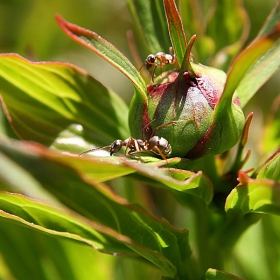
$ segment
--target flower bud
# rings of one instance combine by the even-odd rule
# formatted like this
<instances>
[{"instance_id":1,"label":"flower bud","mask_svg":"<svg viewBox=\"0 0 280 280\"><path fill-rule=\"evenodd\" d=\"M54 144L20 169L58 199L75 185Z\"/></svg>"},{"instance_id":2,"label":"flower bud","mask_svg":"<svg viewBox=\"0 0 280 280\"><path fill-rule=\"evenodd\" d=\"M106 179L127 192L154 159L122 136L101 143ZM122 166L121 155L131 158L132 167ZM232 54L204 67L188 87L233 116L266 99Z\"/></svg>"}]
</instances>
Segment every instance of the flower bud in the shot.
<instances>
[{"instance_id":1,"label":"flower bud","mask_svg":"<svg viewBox=\"0 0 280 280\"><path fill-rule=\"evenodd\" d=\"M220 70L198 64L191 64L191 71L174 71L167 76L160 84L147 86L147 99L141 104L135 102L137 98L131 103L130 110L130 127L134 137L141 137L148 139L153 135L161 136L168 140L172 148L172 152L171 156L176 156L184 158L195 158L211 154L219 154L231 148L237 142L243 128L245 120L243 113L238 104L238 99L233 102L230 111L225 112L217 123L213 123L213 117L214 111L223 91L226 79L226 74Z\"/></svg>"}]
</instances>

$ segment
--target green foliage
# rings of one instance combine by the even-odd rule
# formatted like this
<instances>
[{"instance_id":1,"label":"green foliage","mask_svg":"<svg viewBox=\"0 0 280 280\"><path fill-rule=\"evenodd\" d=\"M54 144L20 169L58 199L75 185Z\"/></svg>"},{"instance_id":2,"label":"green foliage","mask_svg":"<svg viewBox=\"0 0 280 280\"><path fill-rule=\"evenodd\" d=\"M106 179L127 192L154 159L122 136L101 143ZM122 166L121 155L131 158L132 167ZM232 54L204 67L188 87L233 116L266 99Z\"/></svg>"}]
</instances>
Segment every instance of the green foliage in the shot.
<instances>
[{"instance_id":1,"label":"green foliage","mask_svg":"<svg viewBox=\"0 0 280 280\"><path fill-rule=\"evenodd\" d=\"M126 3L135 21L140 52L145 56L150 52L166 51L172 46L182 71L200 68L187 57L194 42L193 36L188 46L186 37L197 34L197 40L193 48L194 59L225 70L229 64L224 90L216 105L207 135L211 140L209 145L201 141L202 149L219 149L223 146L231 147L242 133L235 152L228 151L220 155L210 155L194 160L186 158L159 158L149 151L128 155L120 153L111 157L105 151L113 140L126 138L134 134L133 128L147 117L143 114L149 103L145 73L138 70L123 53L97 33L70 23L57 15L57 23L68 36L106 60L128 78L135 89L130 108L137 111L128 125L128 107L118 95L83 70L69 63L59 62L33 62L17 54L0 54L0 92L3 111L13 131L7 126L1 112L0 163L0 279L161 279L242 279L256 279L260 267L260 279L275 279L280 277L280 270L276 269L280 254L276 245L279 241L280 186L279 115L279 97L275 104L261 138L263 154L261 160L249 161L250 153L247 146L253 113L249 115L244 125L243 113L235 102L238 95L243 109L267 80L275 73L279 66L280 15L278 1L253 42L239 53L248 33L248 16L240 1L218 1L216 6L210 1L180 1L178 8L173 0L156 1L130 0ZM100 146L106 146L98 151L79 157L77 153ZM251 229L255 230L253 247L245 240ZM276 260L275 268L268 269L269 260ZM236 121L236 115L242 115L242 121ZM259 253L243 258L252 251ZM116 31L117 26L115 22L110 27ZM182 135L176 140L186 141ZM262 259L257 269L255 263ZM214 76L221 71L213 70ZM102 17L108 18L104 11Z\"/></svg>"}]
</instances>

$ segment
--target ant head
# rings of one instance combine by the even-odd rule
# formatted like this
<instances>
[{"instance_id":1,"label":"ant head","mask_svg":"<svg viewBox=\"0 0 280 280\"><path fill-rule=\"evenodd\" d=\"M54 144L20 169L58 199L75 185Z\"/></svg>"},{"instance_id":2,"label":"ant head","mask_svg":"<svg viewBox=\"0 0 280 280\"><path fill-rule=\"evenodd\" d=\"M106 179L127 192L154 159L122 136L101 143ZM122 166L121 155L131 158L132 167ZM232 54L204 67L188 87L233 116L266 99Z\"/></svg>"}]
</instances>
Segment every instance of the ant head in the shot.
<instances>
[{"instance_id":1,"label":"ant head","mask_svg":"<svg viewBox=\"0 0 280 280\"><path fill-rule=\"evenodd\" d=\"M115 140L110 146L110 156L114 155L112 154L115 153L116 153L120 151L123 145L123 141L121 140Z\"/></svg>"},{"instance_id":2,"label":"ant head","mask_svg":"<svg viewBox=\"0 0 280 280\"><path fill-rule=\"evenodd\" d=\"M149 54L146 59L145 61L147 70L148 70L154 65L155 65L156 58L155 55L151 54Z\"/></svg>"}]
</instances>

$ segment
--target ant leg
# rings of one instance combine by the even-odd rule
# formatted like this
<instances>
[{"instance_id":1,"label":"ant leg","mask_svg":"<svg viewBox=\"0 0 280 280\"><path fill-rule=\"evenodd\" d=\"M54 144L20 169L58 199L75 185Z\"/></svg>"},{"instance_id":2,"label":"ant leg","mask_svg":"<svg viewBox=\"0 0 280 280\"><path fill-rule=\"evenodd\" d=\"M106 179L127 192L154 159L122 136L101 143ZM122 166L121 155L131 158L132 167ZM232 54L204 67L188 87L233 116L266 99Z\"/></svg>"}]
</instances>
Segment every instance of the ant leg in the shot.
<instances>
[{"instance_id":1,"label":"ant leg","mask_svg":"<svg viewBox=\"0 0 280 280\"><path fill-rule=\"evenodd\" d=\"M152 72L152 82L154 82L154 78L156 69L157 68L157 64L156 64Z\"/></svg>"},{"instance_id":2,"label":"ant leg","mask_svg":"<svg viewBox=\"0 0 280 280\"><path fill-rule=\"evenodd\" d=\"M167 161L167 158L166 157L157 146L154 146L153 150L154 148L156 151L162 158L163 159Z\"/></svg>"},{"instance_id":3,"label":"ant leg","mask_svg":"<svg viewBox=\"0 0 280 280\"><path fill-rule=\"evenodd\" d=\"M135 152L140 152L140 148L137 140L131 137L130 137L126 140L128 140L126 144L125 155L129 154L130 155L134 153ZM130 149L129 150L129 151L126 150Z\"/></svg>"},{"instance_id":4,"label":"ant leg","mask_svg":"<svg viewBox=\"0 0 280 280\"><path fill-rule=\"evenodd\" d=\"M174 51L173 47L169 47L169 54L173 56L174 56Z\"/></svg>"},{"instance_id":5,"label":"ant leg","mask_svg":"<svg viewBox=\"0 0 280 280\"><path fill-rule=\"evenodd\" d=\"M178 121L172 121L165 123L156 127L151 136L151 137L154 136L156 131L163 127L167 126L171 124L175 124L176 122L180 122Z\"/></svg>"},{"instance_id":6,"label":"ant leg","mask_svg":"<svg viewBox=\"0 0 280 280\"><path fill-rule=\"evenodd\" d=\"M126 142L125 149L125 157L128 153L129 155L129 151L127 150L132 148L130 147L132 143L133 140L132 137L130 137L126 139L125 142Z\"/></svg>"},{"instance_id":7,"label":"ant leg","mask_svg":"<svg viewBox=\"0 0 280 280\"><path fill-rule=\"evenodd\" d=\"M186 120L177 120L175 121L171 121L160 125L156 127L151 136L151 137L154 136L156 131L163 127L167 126L171 124L175 124L179 122L186 122Z\"/></svg>"},{"instance_id":8,"label":"ant leg","mask_svg":"<svg viewBox=\"0 0 280 280\"><path fill-rule=\"evenodd\" d=\"M147 127L153 122L157 119L153 119L153 120L149 122L143 127L142 132L142 139L145 140L147 140L143 138L146 138L144 136L144 132Z\"/></svg>"}]
</instances>

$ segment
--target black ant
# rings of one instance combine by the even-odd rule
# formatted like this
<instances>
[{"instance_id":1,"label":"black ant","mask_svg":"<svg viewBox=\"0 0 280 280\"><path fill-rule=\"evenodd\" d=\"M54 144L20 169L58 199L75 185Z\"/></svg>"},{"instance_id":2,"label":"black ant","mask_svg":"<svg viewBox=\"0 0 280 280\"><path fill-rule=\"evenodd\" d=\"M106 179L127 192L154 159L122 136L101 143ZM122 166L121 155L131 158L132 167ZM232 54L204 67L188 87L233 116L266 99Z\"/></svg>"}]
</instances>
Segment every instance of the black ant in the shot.
<instances>
[{"instance_id":1,"label":"black ant","mask_svg":"<svg viewBox=\"0 0 280 280\"><path fill-rule=\"evenodd\" d=\"M79 154L79 156L90 152L99 150L109 148L110 156L120 151L122 147L125 147L125 155L131 155L143 152L151 152L162 157L164 159L170 155L172 151L171 146L168 141L164 138L159 136L154 135L158 129L167 125L175 123L177 121L173 121L166 123L156 127L151 136L148 140L136 139L132 137L128 137L127 139L123 140L116 140L109 145L104 146L87 150Z\"/></svg>"},{"instance_id":2,"label":"black ant","mask_svg":"<svg viewBox=\"0 0 280 280\"><path fill-rule=\"evenodd\" d=\"M154 68L152 72L152 81L154 76L156 68L159 66L162 70L163 66L164 66L168 64L176 64L177 62L177 60L172 47L170 47L169 50L169 54L167 54L163 52L159 52L154 55L155 54L149 54L146 59L145 61L146 67L147 70L151 69L154 65ZM143 66L139 69L141 70L141 69Z\"/></svg>"}]
</instances>

